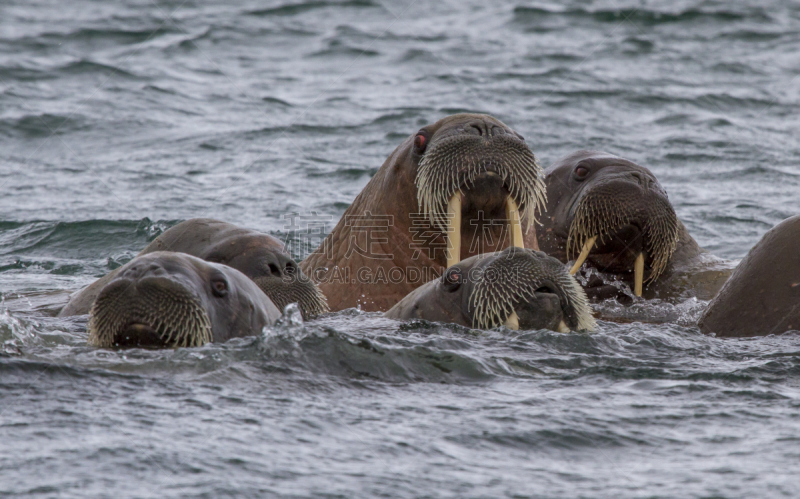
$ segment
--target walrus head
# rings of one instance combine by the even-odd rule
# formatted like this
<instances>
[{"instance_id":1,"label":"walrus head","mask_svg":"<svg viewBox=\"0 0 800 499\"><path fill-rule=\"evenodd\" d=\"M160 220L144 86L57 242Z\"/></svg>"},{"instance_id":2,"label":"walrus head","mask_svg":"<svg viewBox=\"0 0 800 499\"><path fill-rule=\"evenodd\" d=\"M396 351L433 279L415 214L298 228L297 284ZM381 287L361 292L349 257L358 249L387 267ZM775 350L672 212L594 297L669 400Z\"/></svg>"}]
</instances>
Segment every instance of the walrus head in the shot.
<instances>
[{"instance_id":1,"label":"walrus head","mask_svg":"<svg viewBox=\"0 0 800 499\"><path fill-rule=\"evenodd\" d=\"M471 257L447 269L441 277L413 291L386 313L386 317L402 319L416 318L434 321L455 323L471 327L487 329L502 325L515 329L550 329L562 332L573 330L591 330L596 327L585 292L558 260L538 251L512 247L503 251Z\"/></svg>"},{"instance_id":2,"label":"walrus head","mask_svg":"<svg viewBox=\"0 0 800 499\"><path fill-rule=\"evenodd\" d=\"M487 245L497 249L497 244L480 244L485 248L476 248L474 242L480 240L486 224L496 220L507 220L511 246L524 247L521 223L532 224L545 199L542 171L533 153L519 134L495 118L487 115L457 114L443 119L432 125L421 128L414 136L410 148L410 166L415 172L416 196L420 212L442 231L447 239L447 267L461 260L463 234L472 235L472 243L466 251L467 255L485 252Z\"/></svg>"},{"instance_id":3,"label":"walrus head","mask_svg":"<svg viewBox=\"0 0 800 499\"><path fill-rule=\"evenodd\" d=\"M283 310L289 303L297 303L304 318L308 319L329 311L326 298L320 290L302 271L291 257L287 254L281 241L269 235L248 231L243 234L236 233L229 237L221 239L216 245L212 246L201 255L203 259L233 267L251 278L272 301L279 310Z\"/></svg>"},{"instance_id":4,"label":"walrus head","mask_svg":"<svg viewBox=\"0 0 800 499\"><path fill-rule=\"evenodd\" d=\"M414 289L440 275L443 270L461 260L479 254L501 250L509 246L537 248L535 231L529 229L545 200L542 172L533 153L520 135L494 117L482 114L457 114L423 127L411 135L395 149L346 211L341 219L319 248L299 265L319 284L333 311L358 306L369 311L385 311ZM392 280L393 273L401 276Z\"/></svg>"},{"instance_id":5,"label":"walrus head","mask_svg":"<svg viewBox=\"0 0 800 499\"><path fill-rule=\"evenodd\" d=\"M265 326L274 322L280 314L266 295L246 276L233 268L208 262L182 253L154 252L135 258L122 267L116 277L103 288L91 309L89 324L89 344L101 347L121 346L166 347L185 347L198 346L214 341L224 341L232 337L256 334Z\"/></svg>"},{"instance_id":6,"label":"walrus head","mask_svg":"<svg viewBox=\"0 0 800 499\"><path fill-rule=\"evenodd\" d=\"M643 282L655 281L668 266L678 242L680 223L666 193L652 173L647 169L627 160L607 153L594 151L579 151L562 159L548 169L545 181L548 197L546 214L537 230L537 238L543 251L565 261L577 259L570 272L574 274L585 261L602 271L621 274L634 271L634 292L641 297Z\"/></svg>"}]
</instances>

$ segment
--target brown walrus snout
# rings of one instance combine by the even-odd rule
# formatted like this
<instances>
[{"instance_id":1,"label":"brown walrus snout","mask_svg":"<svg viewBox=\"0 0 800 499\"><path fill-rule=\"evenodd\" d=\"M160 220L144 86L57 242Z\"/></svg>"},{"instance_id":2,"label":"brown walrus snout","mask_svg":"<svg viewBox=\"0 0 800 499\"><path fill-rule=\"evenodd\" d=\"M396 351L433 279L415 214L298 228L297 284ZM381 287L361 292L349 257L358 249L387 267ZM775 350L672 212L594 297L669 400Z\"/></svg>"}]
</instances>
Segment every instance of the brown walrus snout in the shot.
<instances>
[{"instance_id":1,"label":"brown walrus snout","mask_svg":"<svg viewBox=\"0 0 800 499\"><path fill-rule=\"evenodd\" d=\"M498 233L490 241L483 237L487 230L496 230L499 225L507 224L509 245L523 247L521 223L532 224L545 199L542 171L533 153L521 136L499 121L488 116L465 115L459 120L432 132L424 127L416 136L414 142L415 153L419 156L419 165L416 176L417 196L421 212L446 234L448 251L447 266L454 264L464 256L502 249ZM464 235L468 238L466 251L461 251Z\"/></svg>"},{"instance_id":2,"label":"brown walrus snout","mask_svg":"<svg viewBox=\"0 0 800 499\"><path fill-rule=\"evenodd\" d=\"M579 258L581 253L588 251L594 265L604 270L619 273L634 269L636 284L641 295L641 282L653 281L664 271L675 249L678 237L678 219L666 193L652 174L640 171L617 171L623 168L609 168L605 171L597 171L595 179L587 183L573 208L572 222L570 226L567 247L571 258ZM579 266L582 262L578 260L575 264ZM641 270L636 267L643 263ZM644 278L645 266L648 271Z\"/></svg>"},{"instance_id":3,"label":"brown walrus snout","mask_svg":"<svg viewBox=\"0 0 800 499\"><path fill-rule=\"evenodd\" d=\"M580 151L563 159L547 171L546 183L550 197L540 241L543 249L551 254L560 255L566 260L576 260L570 272L574 273L587 261L598 270L616 273L634 272L634 292L641 297L643 283L656 280L666 269L675 250L679 236L679 221L666 193L649 169L610 154L590 151Z\"/></svg>"}]
</instances>

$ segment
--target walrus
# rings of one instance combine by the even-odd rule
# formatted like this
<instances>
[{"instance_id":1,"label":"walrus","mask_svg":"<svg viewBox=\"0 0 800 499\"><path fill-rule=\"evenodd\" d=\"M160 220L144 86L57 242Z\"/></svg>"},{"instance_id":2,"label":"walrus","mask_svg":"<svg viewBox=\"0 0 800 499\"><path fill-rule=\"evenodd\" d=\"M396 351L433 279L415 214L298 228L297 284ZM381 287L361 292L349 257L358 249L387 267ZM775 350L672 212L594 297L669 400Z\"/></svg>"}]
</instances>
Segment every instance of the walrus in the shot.
<instances>
[{"instance_id":1,"label":"walrus","mask_svg":"<svg viewBox=\"0 0 800 499\"><path fill-rule=\"evenodd\" d=\"M351 205L320 247L300 264L303 271L318 283L333 311L358 306L367 311L385 311L414 289L441 274L443 270L466 258L511 246L538 249L535 231L528 230L545 201L541 167L522 136L494 117L482 114L458 114L446 117L413 133L395 149Z\"/></svg>"},{"instance_id":2,"label":"walrus","mask_svg":"<svg viewBox=\"0 0 800 499\"><path fill-rule=\"evenodd\" d=\"M386 317L398 319L415 319L458 324L469 327L487 329L502 325L515 329L549 329L561 332L573 330L591 331L596 327L585 292L560 261L539 251L512 247L503 251L470 257L447 269L441 278L429 282L413 291L385 313Z\"/></svg>"},{"instance_id":3,"label":"walrus","mask_svg":"<svg viewBox=\"0 0 800 499\"><path fill-rule=\"evenodd\" d=\"M699 327L703 333L714 334L718 337L739 337L762 336L800 330L800 216L794 216L785 220L767 232L738 265L729 279L711 302L699 321Z\"/></svg>"},{"instance_id":4,"label":"walrus","mask_svg":"<svg viewBox=\"0 0 800 499\"><path fill-rule=\"evenodd\" d=\"M223 342L232 338L258 334L265 326L273 324L282 315L272 302L252 280L237 270L221 264L212 263L183 253L167 252L152 252L135 258L118 269L114 276L100 291L91 309L89 324L89 344L100 347L191 347L213 342Z\"/></svg>"},{"instance_id":5,"label":"walrus","mask_svg":"<svg viewBox=\"0 0 800 499\"><path fill-rule=\"evenodd\" d=\"M565 263L575 260L570 271L574 275L583 265L629 285L634 294L645 298L682 299L693 297L708 300L712 298L728 278L733 267L732 263L714 256L701 248L678 218L666 192L651 171L631 161L606 152L581 150L562 158L547 169L544 181L547 194L546 207L536 231L541 250ZM585 289L591 298L600 299L622 296L620 288L588 272L592 277L585 282Z\"/></svg>"},{"instance_id":6,"label":"walrus","mask_svg":"<svg viewBox=\"0 0 800 499\"><path fill-rule=\"evenodd\" d=\"M225 264L243 273L253 280L281 311L289 303L297 302L304 319L329 311L324 296L313 282L305 276L291 257L285 252L283 243L272 236L213 219L197 218L182 222L165 231L140 252L137 257L156 251L171 251L185 253L210 262ZM71 297L66 306L60 311L59 316L87 314L98 295L105 285L117 276L121 269L116 269Z\"/></svg>"}]
</instances>

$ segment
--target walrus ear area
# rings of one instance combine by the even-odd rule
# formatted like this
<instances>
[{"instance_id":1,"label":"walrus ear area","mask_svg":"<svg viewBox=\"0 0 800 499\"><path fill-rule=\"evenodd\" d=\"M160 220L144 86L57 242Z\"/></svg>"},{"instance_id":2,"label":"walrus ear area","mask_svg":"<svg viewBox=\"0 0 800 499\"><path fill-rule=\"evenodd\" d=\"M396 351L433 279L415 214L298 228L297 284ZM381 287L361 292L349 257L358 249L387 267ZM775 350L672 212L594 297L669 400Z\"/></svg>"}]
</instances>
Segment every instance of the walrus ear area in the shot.
<instances>
[{"instance_id":1,"label":"walrus ear area","mask_svg":"<svg viewBox=\"0 0 800 499\"><path fill-rule=\"evenodd\" d=\"M460 269L456 267L450 267L442 276L442 284L445 290L449 292L454 292L459 289L463 281L463 275Z\"/></svg>"},{"instance_id":2,"label":"walrus ear area","mask_svg":"<svg viewBox=\"0 0 800 499\"><path fill-rule=\"evenodd\" d=\"M430 133L426 130L422 129L415 135L413 144L414 146L414 152L416 155L420 155L424 154L430 139Z\"/></svg>"}]
</instances>

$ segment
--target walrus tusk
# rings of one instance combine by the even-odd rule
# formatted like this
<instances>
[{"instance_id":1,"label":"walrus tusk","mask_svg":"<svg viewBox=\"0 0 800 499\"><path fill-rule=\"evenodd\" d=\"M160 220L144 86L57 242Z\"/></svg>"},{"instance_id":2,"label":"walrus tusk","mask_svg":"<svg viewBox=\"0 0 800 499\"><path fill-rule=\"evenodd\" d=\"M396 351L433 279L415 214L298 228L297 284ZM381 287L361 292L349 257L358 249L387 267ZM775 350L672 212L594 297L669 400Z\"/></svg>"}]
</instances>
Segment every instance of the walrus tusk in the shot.
<instances>
[{"instance_id":1,"label":"walrus tusk","mask_svg":"<svg viewBox=\"0 0 800 499\"><path fill-rule=\"evenodd\" d=\"M572 330L568 327L563 319L562 319L559 324L557 330L557 332L564 333L568 333Z\"/></svg>"},{"instance_id":2,"label":"walrus tusk","mask_svg":"<svg viewBox=\"0 0 800 499\"><path fill-rule=\"evenodd\" d=\"M460 192L456 192L449 201L447 207L447 245L446 256L447 262L446 269L460 261L461 243L461 220L462 198Z\"/></svg>"},{"instance_id":3,"label":"walrus tusk","mask_svg":"<svg viewBox=\"0 0 800 499\"><path fill-rule=\"evenodd\" d=\"M519 329L519 318L516 312L514 311L506 320L504 324L506 328L517 330Z\"/></svg>"},{"instance_id":4,"label":"walrus tusk","mask_svg":"<svg viewBox=\"0 0 800 499\"><path fill-rule=\"evenodd\" d=\"M634 288L634 292L637 297L641 297L642 293L643 282L644 266L644 252L640 252L636 259L634 267L635 277Z\"/></svg>"},{"instance_id":5,"label":"walrus tusk","mask_svg":"<svg viewBox=\"0 0 800 499\"><path fill-rule=\"evenodd\" d=\"M525 248L523 237L518 207L515 201L509 196L506 201L506 210L507 220L509 221L511 238L511 246L522 248Z\"/></svg>"},{"instance_id":6,"label":"walrus tusk","mask_svg":"<svg viewBox=\"0 0 800 499\"><path fill-rule=\"evenodd\" d=\"M577 260L569 272L572 276L577 272L588 257L589 253L594 245L594 244L598 236L593 236L586 241Z\"/></svg>"}]
</instances>

